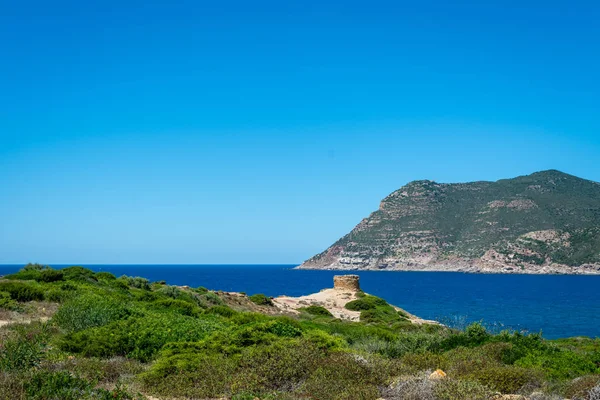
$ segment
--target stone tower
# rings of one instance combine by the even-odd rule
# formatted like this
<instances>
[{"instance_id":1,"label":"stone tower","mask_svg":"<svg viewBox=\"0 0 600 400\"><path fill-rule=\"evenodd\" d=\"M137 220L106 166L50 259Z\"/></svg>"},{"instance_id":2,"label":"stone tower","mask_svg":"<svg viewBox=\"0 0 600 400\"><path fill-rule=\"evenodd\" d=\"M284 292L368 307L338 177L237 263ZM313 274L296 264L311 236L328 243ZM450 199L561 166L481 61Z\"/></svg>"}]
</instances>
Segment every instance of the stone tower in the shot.
<instances>
[{"instance_id":1,"label":"stone tower","mask_svg":"<svg viewBox=\"0 0 600 400\"><path fill-rule=\"evenodd\" d=\"M334 289L346 291L356 292L360 291L359 280L359 275L335 275L334 278Z\"/></svg>"}]
</instances>

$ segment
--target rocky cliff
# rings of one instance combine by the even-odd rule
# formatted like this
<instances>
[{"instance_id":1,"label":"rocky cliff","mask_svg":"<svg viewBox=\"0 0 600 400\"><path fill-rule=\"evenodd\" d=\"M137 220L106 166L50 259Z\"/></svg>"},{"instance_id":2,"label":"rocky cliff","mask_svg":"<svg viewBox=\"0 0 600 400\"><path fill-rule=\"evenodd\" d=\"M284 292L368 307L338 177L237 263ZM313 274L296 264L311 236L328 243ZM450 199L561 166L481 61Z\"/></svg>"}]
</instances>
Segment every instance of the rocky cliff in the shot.
<instances>
[{"instance_id":1,"label":"rocky cliff","mask_svg":"<svg viewBox=\"0 0 600 400\"><path fill-rule=\"evenodd\" d=\"M600 184L553 170L549 170L515 178L489 182L478 182L450 184L427 181L414 181L399 189L382 200L379 209L363 220L350 232L323 252L304 262L299 268L309 269L372 270L427 270L506 273L600 273Z\"/></svg>"}]
</instances>

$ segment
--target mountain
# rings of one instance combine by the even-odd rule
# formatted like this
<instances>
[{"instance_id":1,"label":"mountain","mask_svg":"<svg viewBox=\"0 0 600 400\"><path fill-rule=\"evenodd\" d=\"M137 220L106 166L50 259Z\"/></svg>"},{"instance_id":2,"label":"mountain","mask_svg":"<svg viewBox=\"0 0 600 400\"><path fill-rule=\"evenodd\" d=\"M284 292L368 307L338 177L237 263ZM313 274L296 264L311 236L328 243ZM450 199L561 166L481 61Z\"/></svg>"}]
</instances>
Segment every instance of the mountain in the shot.
<instances>
[{"instance_id":1,"label":"mountain","mask_svg":"<svg viewBox=\"0 0 600 400\"><path fill-rule=\"evenodd\" d=\"M392 193L381 201L379 209L363 220L350 232L323 252L311 258L297 268L305 269L382 270L421 270L514 273L600 273L600 184L554 170L548 170L514 178L490 182L485 181L449 184L425 180L411 182Z\"/></svg>"}]
</instances>

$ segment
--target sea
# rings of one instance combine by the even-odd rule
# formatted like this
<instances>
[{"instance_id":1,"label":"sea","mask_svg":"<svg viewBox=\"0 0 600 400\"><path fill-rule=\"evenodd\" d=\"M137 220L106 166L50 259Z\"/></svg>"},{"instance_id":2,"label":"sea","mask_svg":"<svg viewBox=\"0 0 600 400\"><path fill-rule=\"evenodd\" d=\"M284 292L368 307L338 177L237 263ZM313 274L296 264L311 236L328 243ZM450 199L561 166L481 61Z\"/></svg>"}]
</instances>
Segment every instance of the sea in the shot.
<instances>
[{"instance_id":1,"label":"sea","mask_svg":"<svg viewBox=\"0 0 600 400\"><path fill-rule=\"evenodd\" d=\"M523 275L473 274L446 272L334 271L294 270L295 265L82 265L95 271L107 271L116 275L141 276L153 281L163 280L174 285L202 286L214 290L244 292L248 294L264 293L269 296L289 295L297 296L315 293L322 289L332 287L334 275L350 273L359 275L361 288L366 292L380 297L422 318L440 321L445 324L460 328L472 322L481 321L492 331L497 332L506 329L542 334L545 338L552 339L577 336L600 337L600 276L556 275ZM20 270L22 265L0 265L0 276ZM53 265L55 269L65 265Z\"/></svg>"}]
</instances>

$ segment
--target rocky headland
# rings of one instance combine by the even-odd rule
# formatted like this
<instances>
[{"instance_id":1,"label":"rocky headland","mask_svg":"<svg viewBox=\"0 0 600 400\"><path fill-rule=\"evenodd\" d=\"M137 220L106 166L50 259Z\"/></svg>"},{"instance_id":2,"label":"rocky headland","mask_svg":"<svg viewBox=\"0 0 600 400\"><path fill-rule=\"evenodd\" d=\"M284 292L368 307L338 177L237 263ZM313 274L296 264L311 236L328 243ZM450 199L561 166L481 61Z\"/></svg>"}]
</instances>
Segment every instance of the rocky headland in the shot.
<instances>
[{"instance_id":1,"label":"rocky headland","mask_svg":"<svg viewBox=\"0 0 600 400\"><path fill-rule=\"evenodd\" d=\"M448 184L425 180L411 182L391 194L381 201L379 209L363 220L350 232L324 251L301 264L298 268L305 269L413 271L451 271L481 273L544 274L600 274L600 184L553 170L497 181Z\"/></svg>"}]
</instances>

